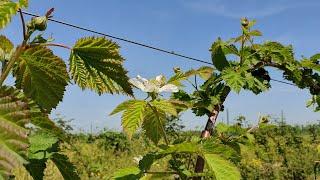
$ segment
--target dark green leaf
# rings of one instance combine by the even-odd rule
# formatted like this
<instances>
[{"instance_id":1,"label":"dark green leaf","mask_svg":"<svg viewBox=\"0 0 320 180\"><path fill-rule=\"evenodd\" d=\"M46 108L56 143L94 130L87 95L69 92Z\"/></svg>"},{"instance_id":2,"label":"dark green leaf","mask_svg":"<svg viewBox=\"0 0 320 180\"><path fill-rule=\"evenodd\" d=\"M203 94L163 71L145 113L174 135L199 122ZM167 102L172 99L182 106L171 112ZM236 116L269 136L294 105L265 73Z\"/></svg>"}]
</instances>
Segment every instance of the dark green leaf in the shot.
<instances>
[{"instance_id":1,"label":"dark green leaf","mask_svg":"<svg viewBox=\"0 0 320 180\"><path fill-rule=\"evenodd\" d=\"M220 71L221 71L225 68L231 65L229 63L227 60L222 48L221 44L221 40L219 39L212 45L211 49L212 57L212 61L215 67Z\"/></svg>"},{"instance_id":2,"label":"dark green leaf","mask_svg":"<svg viewBox=\"0 0 320 180\"><path fill-rule=\"evenodd\" d=\"M35 180L43 180L44 174L44 172L46 168L46 163L47 159L33 159L29 160L28 164L25 165L25 166L27 170L33 178Z\"/></svg>"},{"instance_id":3,"label":"dark green leaf","mask_svg":"<svg viewBox=\"0 0 320 180\"><path fill-rule=\"evenodd\" d=\"M68 85L69 77L66 68L66 66L62 59L54 55L51 50L45 47L41 46L34 47L28 48L22 52L17 65L14 70L14 75L16 78L16 87L23 90L27 96L31 98L44 109L50 112L53 107L54 109L61 100L62 100L67 83Z\"/></svg>"},{"instance_id":4,"label":"dark green leaf","mask_svg":"<svg viewBox=\"0 0 320 180\"><path fill-rule=\"evenodd\" d=\"M61 174L65 180L80 180L80 178L76 170L76 169L75 165L70 162L68 157L65 155L57 153L54 153L51 158L51 159L59 170Z\"/></svg>"}]
</instances>

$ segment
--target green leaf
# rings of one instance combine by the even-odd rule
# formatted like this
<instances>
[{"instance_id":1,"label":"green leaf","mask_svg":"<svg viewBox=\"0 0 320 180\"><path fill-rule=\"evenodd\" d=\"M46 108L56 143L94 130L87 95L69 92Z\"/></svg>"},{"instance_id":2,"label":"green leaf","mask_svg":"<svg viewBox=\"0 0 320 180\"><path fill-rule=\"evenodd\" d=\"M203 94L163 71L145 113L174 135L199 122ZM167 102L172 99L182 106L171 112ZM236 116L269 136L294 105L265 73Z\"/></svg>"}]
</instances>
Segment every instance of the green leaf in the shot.
<instances>
[{"instance_id":1,"label":"green leaf","mask_svg":"<svg viewBox=\"0 0 320 180\"><path fill-rule=\"evenodd\" d=\"M145 155L143 157L139 162L139 168L141 171L145 171L149 170L154 162L159 159L165 156L162 156L156 153L150 152L152 153L148 153Z\"/></svg>"},{"instance_id":2,"label":"green leaf","mask_svg":"<svg viewBox=\"0 0 320 180\"><path fill-rule=\"evenodd\" d=\"M71 75L76 84L83 89L87 88L95 91L99 94L106 93L123 93L131 95L133 94L127 75L127 71L122 66L124 60L119 53L119 46L115 43L103 37L98 38L92 37L79 39L72 50L70 57L70 69Z\"/></svg>"},{"instance_id":3,"label":"green leaf","mask_svg":"<svg viewBox=\"0 0 320 180\"><path fill-rule=\"evenodd\" d=\"M253 36L262 36L262 33L260 31L256 30L253 30L249 32L248 35Z\"/></svg>"},{"instance_id":4,"label":"green leaf","mask_svg":"<svg viewBox=\"0 0 320 180\"><path fill-rule=\"evenodd\" d=\"M19 6L22 8L27 8L29 4L28 0L19 0Z\"/></svg>"},{"instance_id":5,"label":"green leaf","mask_svg":"<svg viewBox=\"0 0 320 180\"><path fill-rule=\"evenodd\" d=\"M262 92L267 90L269 88L268 83L267 81L263 81L263 79L261 80L255 77L250 73L246 72L244 72L247 86L246 88L252 91L253 93L258 94Z\"/></svg>"},{"instance_id":6,"label":"green leaf","mask_svg":"<svg viewBox=\"0 0 320 180\"><path fill-rule=\"evenodd\" d=\"M216 154L226 159L231 160L233 161L231 162L240 162L241 159L240 158L239 153L241 153L237 151L233 145L238 146L238 144L229 144L227 145L218 143L215 139L206 139L208 140L204 140L199 146L200 146L200 150L202 154ZM226 135L227 136L229 136L228 132Z\"/></svg>"},{"instance_id":7,"label":"green leaf","mask_svg":"<svg viewBox=\"0 0 320 180\"><path fill-rule=\"evenodd\" d=\"M242 75L243 72L240 68L239 72L236 71L232 68L228 68L224 70L223 70L221 74L222 79L223 79L230 88L236 92L239 93L244 85L246 84L246 80Z\"/></svg>"},{"instance_id":8,"label":"green leaf","mask_svg":"<svg viewBox=\"0 0 320 180\"><path fill-rule=\"evenodd\" d=\"M19 8L19 4L17 3L5 0L0 2L0 29L3 29L11 20L12 16L16 14Z\"/></svg>"},{"instance_id":9,"label":"green leaf","mask_svg":"<svg viewBox=\"0 0 320 180\"><path fill-rule=\"evenodd\" d=\"M315 63L311 60L310 60L305 59L301 61L301 63L302 67L312 69L316 71L320 72L320 64L317 64Z\"/></svg>"},{"instance_id":10,"label":"green leaf","mask_svg":"<svg viewBox=\"0 0 320 180\"><path fill-rule=\"evenodd\" d=\"M54 153L51 158L51 159L59 170L64 179L65 180L80 180L80 178L76 170L76 169L75 165L70 162L68 157L65 155L57 153Z\"/></svg>"},{"instance_id":11,"label":"green leaf","mask_svg":"<svg viewBox=\"0 0 320 180\"><path fill-rule=\"evenodd\" d=\"M156 144L158 144L159 140L164 136L164 127L166 119L166 115L165 112L159 109L157 109L154 107L148 107L146 110L146 112L144 114L143 129L145 130L146 136L150 139Z\"/></svg>"},{"instance_id":12,"label":"green leaf","mask_svg":"<svg viewBox=\"0 0 320 180\"><path fill-rule=\"evenodd\" d=\"M140 173L141 175L140 169L137 167L129 167L127 168L121 169L115 172L113 176L113 179L118 180L136 180L140 178L141 177Z\"/></svg>"},{"instance_id":13,"label":"green leaf","mask_svg":"<svg viewBox=\"0 0 320 180\"><path fill-rule=\"evenodd\" d=\"M35 180L43 180L44 174L45 168L46 170L46 165L47 159L33 159L29 160L28 164L25 165L25 167L29 173L33 178Z\"/></svg>"},{"instance_id":14,"label":"green leaf","mask_svg":"<svg viewBox=\"0 0 320 180\"><path fill-rule=\"evenodd\" d=\"M126 101L118 105L109 115L113 115L123 111L125 110L136 103L136 100L129 100L127 101Z\"/></svg>"},{"instance_id":15,"label":"green leaf","mask_svg":"<svg viewBox=\"0 0 320 180\"><path fill-rule=\"evenodd\" d=\"M4 53L9 54L12 50L14 47L13 43L5 36L4 35L0 35L0 49L2 49Z\"/></svg>"},{"instance_id":16,"label":"green leaf","mask_svg":"<svg viewBox=\"0 0 320 180\"><path fill-rule=\"evenodd\" d=\"M211 77L214 70L212 67L204 66L202 67L200 67L197 71L197 72L202 79L207 80Z\"/></svg>"},{"instance_id":17,"label":"green leaf","mask_svg":"<svg viewBox=\"0 0 320 180\"><path fill-rule=\"evenodd\" d=\"M50 112L53 107L54 109L61 100L62 100L67 83L68 85L69 78L68 74L66 70L66 66L63 60L53 54L51 50L45 47L41 46L35 46L37 47L28 48L24 50L19 58L18 63L14 70L14 75L16 78L16 87L23 90L26 95L31 98L44 109Z\"/></svg>"},{"instance_id":18,"label":"green leaf","mask_svg":"<svg viewBox=\"0 0 320 180\"><path fill-rule=\"evenodd\" d=\"M169 79L167 83L172 84L178 86L182 86L181 80L182 81L183 81L189 78L184 74L186 73L179 72L177 73Z\"/></svg>"},{"instance_id":19,"label":"green leaf","mask_svg":"<svg viewBox=\"0 0 320 180\"><path fill-rule=\"evenodd\" d=\"M45 132L38 132L35 134L30 136L29 138L30 146L28 150L28 158L31 159L46 159L50 158L52 154L52 150L53 146L55 146L58 141L58 138L53 135L49 133L44 131Z\"/></svg>"},{"instance_id":20,"label":"green leaf","mask_svg":"<svg viewBox=\"0 0 320 180\"><path fill-rule=\"evenodd\" d=\"M221 39L218 39L212 46L210 50L212 53L212 61L215 67L220 71L221 71L225 68L231 65L229 63L227 60L224 52L223 51L222 47L222 43Z\"/></svg>"},{"instance_id":21,"label":"green leaf","mask_svg":"<svg viewBox=\"0 0 320 180\"><path fill-rule=\"evenodd\" d=\"M198 69L192 69L184 73L182 72L178 72L173 76L169 79L167 83L173 84L179 86L183 85L181 84L181 80L182 81L186 80L192 76L197 75L199 75L202 79L206 80L210 78L212 76L214 69L211 67L207 66L203 66Z\"/></svg>"},{"instance_id":22,"label":"green leaf","mask_svg":"<svg viewBox=\"0 0 320 180\"><path fill-rule=\"evenodd\" d=\"M191 105L191 103L184 102L179 100L175 100L173 99L168 101L173 105L176 110L177 114L178 114L182 111L184 111L188 109Z\"/></svg>"},{"instance_id":23,"label":"green leaf","mask_svg":"<svg viewBox=\"0 0 320 180\"><path fill-rule=\"evenodd\" d=\"M177 112L175 107L171 102L166 100L161 100L162 99L158 100L152 101L149 103L156 108L156 109L164 112L171 115L176 116L177 116Z\"/></svg>"},{"instance_id":24,"label":"green leaf","mask_svg":"<svg viewBox=\"0 0 320 180\"><path fill-rule=\"evenodd\" d=\"M316 54L310 57L310 60L315 63L318 62L319 58L320 60L320 53L319 53L317 54Z\"/></svg>"},{"instance_id":25,"label":"green leaf","mask_svg":"<svg viewBox=\"0 0 320 180\"><path fill-rule=\"evenodd\" d=\"M136 132L141 125L143 121L145 111L146 107L146 102L141 100L135 100L132 104L125 109L122 115L122 126L124 130L124 131L128 136L130 140L132 136L135 132Z\"/></svg>"},{"instance_id":26,"label":"green leaf","mask_svg":"<svg viewBox=\"0 0 320 180\"><path fill-rule=\"evenodd\" d=\"M212 76L214 69L211 67L207 66L204 66L200 67L201 68L195 70L193 69L190 70L185 73L185 76L188 77L195 75L199 75L202 79L207 80Z\"/></svg>"},{"instance_id":27,"label":"green leaf","mask_svg":"<svg viewBox=\"0 0 320 180\"><path fill-rule=\"evenodd\" d=\"M225 179L232 180L237 180L241 179L241 176L239 171L236 166L227 160L223 158L218 155L214 154L204 154L204 157L206 161L210 170L214 172L216 180L227 180Z\"/></svg>"}]
</instances>

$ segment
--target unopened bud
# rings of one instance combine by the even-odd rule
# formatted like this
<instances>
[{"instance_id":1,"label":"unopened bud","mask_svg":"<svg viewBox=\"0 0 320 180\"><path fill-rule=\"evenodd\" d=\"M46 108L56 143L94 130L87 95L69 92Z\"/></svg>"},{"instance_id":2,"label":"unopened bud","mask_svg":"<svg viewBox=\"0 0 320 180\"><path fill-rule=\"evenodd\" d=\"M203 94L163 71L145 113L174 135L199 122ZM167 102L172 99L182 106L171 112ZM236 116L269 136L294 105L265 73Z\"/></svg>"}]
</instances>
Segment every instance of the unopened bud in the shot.
<instances>
[{"instance_id":1,"label":"unopened bud","mask_svg":"<svg viewBox=\"0 0 320 180\"><path fill-rule=\"evenodd\" d=\"M247 27L249 24L249 20L246 18L242 18L241 20L241 24L243 27Z\"/></svg>"},{"instance_id":2,"label":"unopened bud","mask_svg":"<svg viewBox=\"0 0 320 180\"><path fill-rule=\"evenodd\" d=\"M33 18L31 23L35 24L34 25L35 30L42 31L46 30L47 26L47 17L45 16L41 16L43 17L37 17Z\"/></svg>"},{"instance_id":3,"label":"unopened bud","mask_svg":"<svg viewBox=\"0 0 320 180\"><path fill-rule=\"evenodd\" d=\"M181 71L180 67L174 67L173 69L175 73L177 73L181 72Z\"/></svg>"}]
</instances>

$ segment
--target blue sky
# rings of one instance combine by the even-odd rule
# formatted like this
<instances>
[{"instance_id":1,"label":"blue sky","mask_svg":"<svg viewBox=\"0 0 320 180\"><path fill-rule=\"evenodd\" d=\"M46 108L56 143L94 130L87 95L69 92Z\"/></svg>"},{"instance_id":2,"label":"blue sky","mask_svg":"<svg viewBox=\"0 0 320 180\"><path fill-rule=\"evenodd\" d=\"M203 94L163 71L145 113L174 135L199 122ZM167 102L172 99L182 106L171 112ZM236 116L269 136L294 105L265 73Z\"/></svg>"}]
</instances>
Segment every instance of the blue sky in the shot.
<instances>
[{"instance_id":1,"label":"blue sky","mask_svg":"<svg viewBox=\"0 0 320 180\"><path fill-rule=\"evenodd\" d=\"M253 0L231 0L227 1L219 0L172 0L154 1L146 0L142 1L97 0L93 1L75 0L31 0L28 12L43 13L51 7L55 8L54 18L114 35L126 38L203 59L210 60L210 54L208 50L214 40L218 37L225 39L237 36L239 32L239 19L244 16L258 20L256 28L262 31L264 36L258 41L272 40L293 45L296 53L296 57L309 56L320 51L320 24L318 10L320 6L320 1L276 0L263 1ZM294 88L284 84L273 82L273 87L269 92L256 96L249 92L243 92L229 96L225 105L230 111L230 120L241 114L246 116L250 121L255 122L260 114L271 114L278 117L282 109L288 122L298 124L314 122L320 119L320 115L305 107L305 103L309 96L307 91ZM111 129L120 129L120 116L109 117L108 115L115 106L128 98L120 95L114 96L107 94L101 96L89 91L83 91L74 85L69 85L63 100L53 112L52 116L58 113L69 119L74 119L73 124L77 129L90 129L91 123L94 128L101 129L105 127ZM168 75L172 73L172 68L178 66L185 70L198 67L203 64L186 61L180 58L164 54L122 42L118 42L121 47L121 53L126 59L125 66L128 70L131 77L138 75L150 78L160 74ZM56 43L63 43L72 46L78 38L92 34L53 23L49 23L46 35L54 37ZM17 44L21 41L21 31L19 18L15 17L11 25L2 32L8 36ZM184 123L190 128L204 126L206 117L194 117L191 112L186 112L182 117ZM56 48L54 52L67 61L70 53L66 50ZM274 79L282 79L281 73L272 69L271 74ZM226 119L225 113L221 113L220 120Z\"/></svg>"}]
</instances>

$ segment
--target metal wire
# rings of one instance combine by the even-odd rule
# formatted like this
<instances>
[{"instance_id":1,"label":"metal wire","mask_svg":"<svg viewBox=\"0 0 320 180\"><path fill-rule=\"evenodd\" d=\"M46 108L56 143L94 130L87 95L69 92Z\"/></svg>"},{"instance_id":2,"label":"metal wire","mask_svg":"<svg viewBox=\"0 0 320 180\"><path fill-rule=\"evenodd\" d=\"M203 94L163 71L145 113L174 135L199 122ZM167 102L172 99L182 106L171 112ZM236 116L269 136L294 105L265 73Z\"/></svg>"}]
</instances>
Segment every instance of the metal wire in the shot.
<instances>
[{"instance_id":1,"label":"metal wire","mask_svg":"<svg viewBox=\"0 0 320 180\"><path fill-rule=\"evenodd\" d=\"M78 29L96 34L104 36L121 41L140 46L146 48L161 52L172 55L176 56L193 61L194 61L206 64L213 65L213 63L197 58L195 58L188 56L182 54L176 53L173 51L167 50L157 47L145 44L135 41L123 38L108 34L96 31L97 30L94 30L69 23L59 20L54 19L52 18L47 19L52 22L53 22ZM294 84L283 81L275 79L271 79L271 80L276 82L294 86L297 86ZM34 17L39 17L39 15L24 11L22 11L23 14Z\"/></svg>"}]
</instances>

